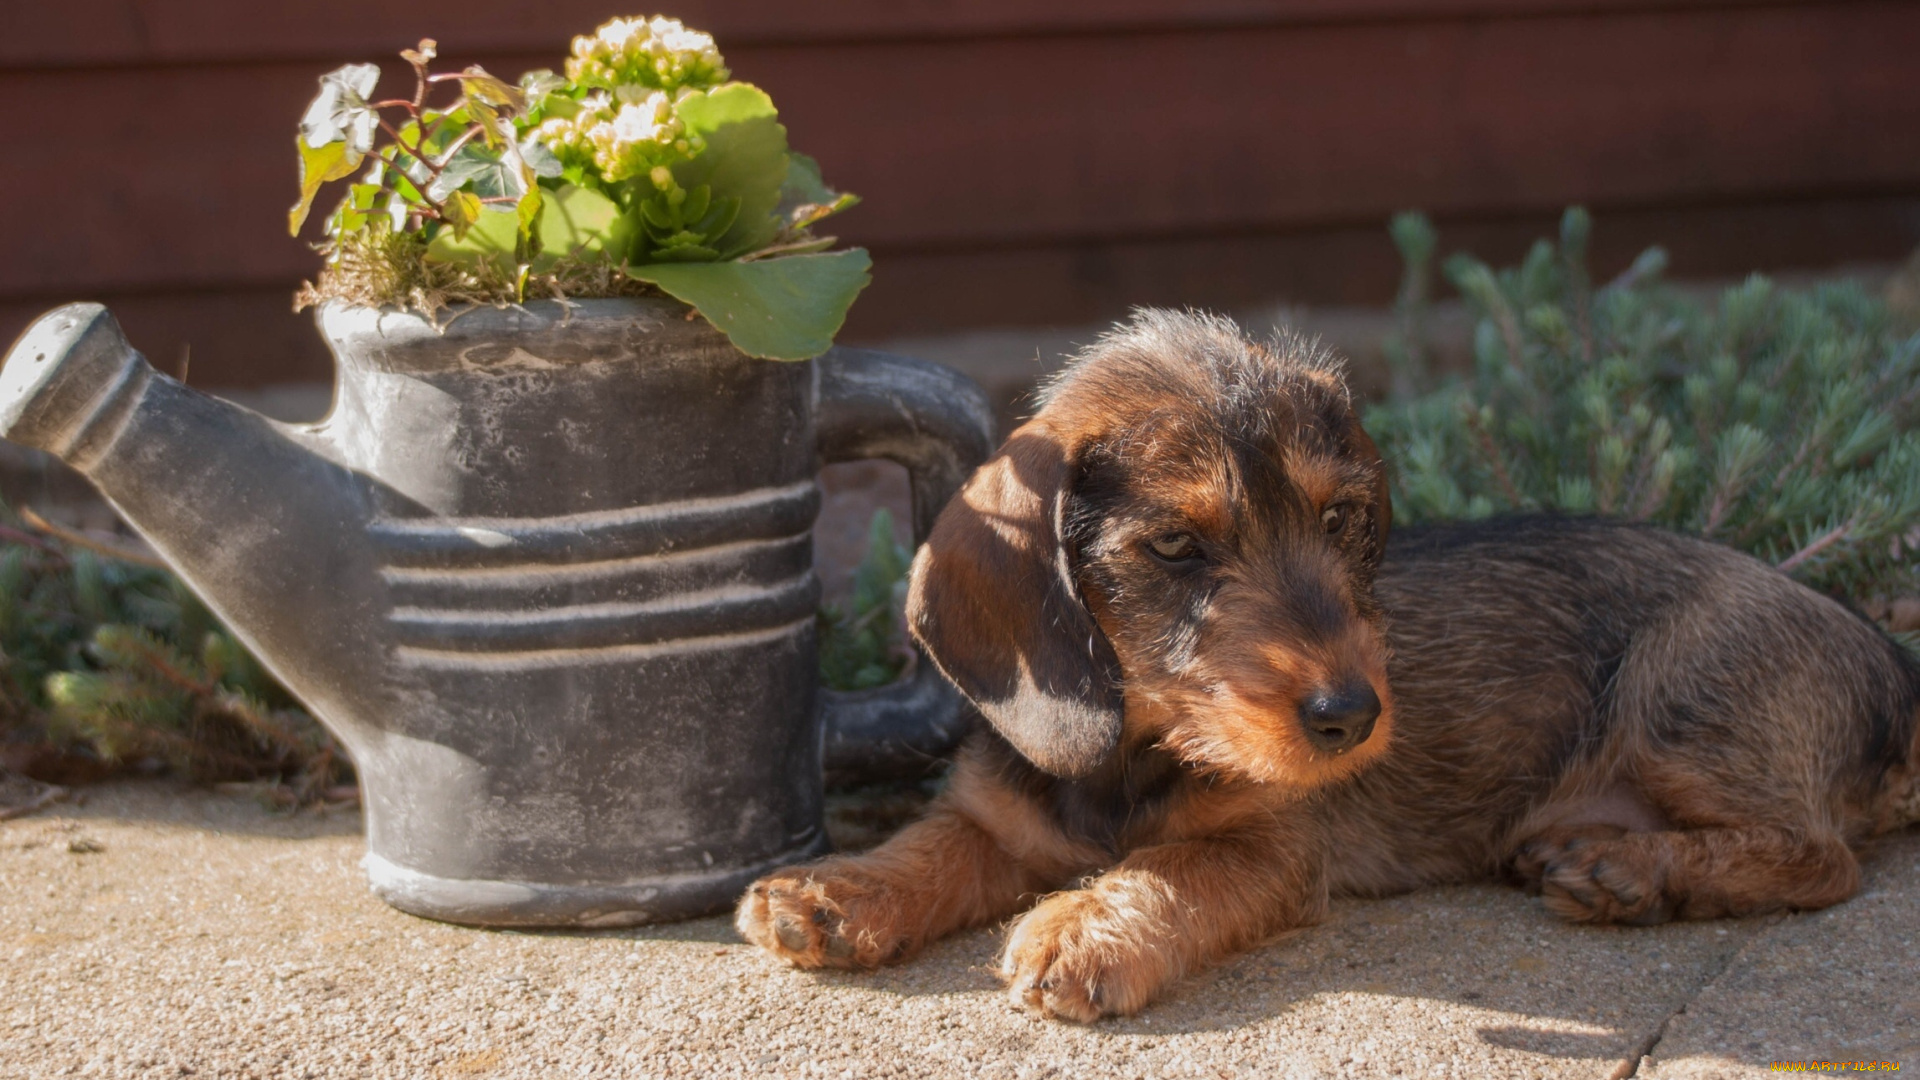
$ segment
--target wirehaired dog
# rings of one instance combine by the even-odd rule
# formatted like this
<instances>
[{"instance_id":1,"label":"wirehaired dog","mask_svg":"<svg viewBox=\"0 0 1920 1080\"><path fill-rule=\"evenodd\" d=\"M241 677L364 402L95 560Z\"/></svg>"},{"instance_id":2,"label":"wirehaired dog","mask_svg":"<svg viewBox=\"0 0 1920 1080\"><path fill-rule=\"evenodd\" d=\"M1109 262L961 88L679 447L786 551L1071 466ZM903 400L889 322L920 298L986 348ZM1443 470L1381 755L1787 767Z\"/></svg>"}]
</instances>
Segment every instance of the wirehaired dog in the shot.
<instances>
[{"instance_id":1,"label":"wirehaired dog","mask_svg":"<svg viewBox=\"0 0 1920 1080\"><path fill-rule=\"evenodd\" d=\"M1920 669L1871 623L1756 560L1723 547L1643 527L1586 519L1518 518L1416 531L1387 542L1390 511L1384 465L1359 423L1335 362L1297 339L1256 346L1223 320L1147 311L1088 350L944 511L914 563L908 612L914 636L992 725L972 735L930 812L873 852L771 873L742 898L736 923L743 936L801 967L865 968L900 960L953 930L1015 916L1000 968L1015 1000L1046 1015L1083 1020L1138 1010L1182 974L1322 917L1330 896L1369 896L1505 873L1540 891L1552 911L1572 921L1638 923L1829 906L1857 890L1856 848L1872 836L1920 818L1915 739Z\"/></svg>"}]
</instances>

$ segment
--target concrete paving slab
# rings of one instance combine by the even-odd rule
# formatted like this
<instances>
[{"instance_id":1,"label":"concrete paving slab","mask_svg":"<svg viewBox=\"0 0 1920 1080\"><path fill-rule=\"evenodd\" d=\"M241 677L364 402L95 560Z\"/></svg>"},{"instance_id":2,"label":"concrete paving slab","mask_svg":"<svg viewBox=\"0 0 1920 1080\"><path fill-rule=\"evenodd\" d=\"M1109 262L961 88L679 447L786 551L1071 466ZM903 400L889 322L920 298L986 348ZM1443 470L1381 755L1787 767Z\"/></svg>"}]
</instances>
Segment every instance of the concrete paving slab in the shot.
<instances>
[{"instance_id":1,"label":"concrete paving slab","mask_svg":"<svg viewBox=\"0 0 1920 1080\"><path fill-rule=\"evenodd\" d=\"M1837 1033L1832 1052L1891 1033L1874 1054L1914 1054L1913 936L1920 919L1920 833L1887 844L1860 899L1825 914L1622 930L1567 927L1522 893L1492 885L1438 888L1384 901L1338 903L1332 918L1196 978L1139 1017L1086 1027L1036 1020L1010 1008L991 972L1000 936L994 929L954 937L913 964L868 976L791 972L740 944L724 918L596 934L487 932L426 922L387 908L366 891L357 814L279 816L242 797L144 781L90 788L87 801L0 824L0 1076L432 1077L1601 1077L1626 1075L1651 1047L1647 1076L1741 1076L1795 1045L1826 1054L1820 1023Z\"/></svg>"},{"instance_id":2,"label":"concrete paving slab","mask_svg":"<svg viewBox=\"0 0 1920 1080\"><path fill-rule=\"evenodd\" d=\"M1773 1062L1880 1065L1899 1064L1908 1076L1920 1070L1920 841L1911 831L1891 841L1867 861L1863 890L1849 902L1823 911L1792 916L1745 946L1724 971L1676 1016L1638 1075L1653 1080L1777 1076Z\"/></svg>"}]
</instances>

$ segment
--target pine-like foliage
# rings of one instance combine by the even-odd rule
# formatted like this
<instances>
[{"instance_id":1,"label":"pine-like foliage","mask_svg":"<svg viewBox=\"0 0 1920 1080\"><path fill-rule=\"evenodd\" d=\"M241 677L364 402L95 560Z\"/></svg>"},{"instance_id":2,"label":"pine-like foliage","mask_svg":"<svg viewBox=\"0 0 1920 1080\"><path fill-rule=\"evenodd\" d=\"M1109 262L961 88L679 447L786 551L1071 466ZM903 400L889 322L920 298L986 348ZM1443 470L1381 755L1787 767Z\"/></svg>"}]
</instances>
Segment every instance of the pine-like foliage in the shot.
<instances>
[{"instance_id":1,"label":"pine-like foliage","mask_svg":"<svg viewBox=\"0 0 1920 1080\"><path fill-rule=\"evenodd\" d=\"M1447 259L1443 271L1478 318L1471 375L1436 381L1428 367L1422 326L1437 238L1428 221L1414 213L1396 217L1391 230L1406 262L1396 330L1386 352L1394 369L1395 399L1371 409L1365 420L1393 470L1395 520L1408 523L1527 510L1610 515L1691 532L1749 551L1819 589L1860 599L1913 593L1920 540L1920 337L1897 326L1883 302L1850 283L1821 285L1806 291L1784 289L1757 275L1704 303L1662 283L1665 253L1650 248L1613 282L1595 289L1586 268L1589 215L1576 207L1563 216L1559 244L1540 240L1518 267L1496 270L1464 254Z\"/></svg>"},{"instance_id":2,"label":"pine-like foliage","mask_svg":"<svg viewBox=\"0 0 1920 1080\"><path fill-rule=\"evenodd\" d=\"M301 710L175 576L19 531L7 513L1 528L21 540L0 546L0 734L9 741L78 748L108 763L157 762L197 781L261 781L278 802L304 803L324 798L329 790L351 780L351 768L323 728Z\"/></svg>"},{"instance_id":3,"label":"pine-like foliage","mask_svg":"<svg viewBox=\"0 0 1920 1080\"><path fill-rule=\"evenodd\" d=\"M891 511L881 508L871 518L866 552L855 571L853 593L847 611L827 604L819 612L821 677L826 686L839 690L863 690L885 685L899 676L909 652L897 628L896 613L903 605L911 552L896 539Z\"/></svg>"}]
</instances>

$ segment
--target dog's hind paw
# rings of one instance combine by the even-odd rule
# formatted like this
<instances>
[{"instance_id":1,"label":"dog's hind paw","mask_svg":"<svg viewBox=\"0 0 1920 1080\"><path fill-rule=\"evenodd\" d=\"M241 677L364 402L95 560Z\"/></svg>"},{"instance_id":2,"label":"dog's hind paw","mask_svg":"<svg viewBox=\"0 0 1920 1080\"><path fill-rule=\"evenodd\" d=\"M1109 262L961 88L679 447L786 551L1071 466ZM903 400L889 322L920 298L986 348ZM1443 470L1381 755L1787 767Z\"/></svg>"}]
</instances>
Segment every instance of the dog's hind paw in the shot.
<instances>
[{"instance_id":1,"label":"dog's hind paw","mask_svg":"<svg viewBox=\"0 0 1920 1080\"><path fill-rule=\"evenodd\" d=\"M1536 881L1546 907L1555 914L1573 922L1648 925L1669 921L1674 915L1673 905L1665 894L1666 873L1646 848L1624 837L1600 838L1584 835L1558 837L1542 836L1524 845L1516 859L1516 869Z\"/></svg>"},{"instance_id":2,"label":"dog's hind paw","mask_svg":"<svg viewBox=\"0 0 1920 1080\"><path fill-rule=\"evenodd\" d=\"M1091 1022L1104 1016L1134 1014L1180 973L1170 968L1167 955L1150 943L1153 928L1091 888L1055 894L1043 901L1014 924L999 969L1014 1003L1048 1017Z\"/></svg>"},{"instance_id":3,"label":"dog's hind paw","mask_svg":"<svg viewBox=\"0 0 1920 1080\"><path fill-rule=\"evenodd\" d=\"M734 926L745 939L802 968L868 969L907 958L915 948L912 938L901 928L900 905L881 882L857 870L849 860L832 860L816 866L791 868L775 872L752 884L739 902Z\"/></svg>"}]
</instances>

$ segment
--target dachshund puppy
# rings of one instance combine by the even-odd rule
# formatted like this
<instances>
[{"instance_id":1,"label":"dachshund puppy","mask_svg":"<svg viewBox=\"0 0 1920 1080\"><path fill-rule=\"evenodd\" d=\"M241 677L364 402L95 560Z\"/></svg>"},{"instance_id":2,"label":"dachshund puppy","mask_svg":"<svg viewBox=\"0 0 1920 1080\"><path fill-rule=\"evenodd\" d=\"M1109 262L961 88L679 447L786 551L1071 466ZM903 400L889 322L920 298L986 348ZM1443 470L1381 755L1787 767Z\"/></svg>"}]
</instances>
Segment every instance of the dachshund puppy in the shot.
<instances>
[{"instance_id":1,"label":"dachshund puppy","mask_svg":"<svg viewBox=\"0 0 1920 1080\"><path fill-rule=\"evenodd\" d=\"M1323 917L1330 896L1372 896L1505 874L1539 891L1552 911L1572 921L1634 924L1830 906L1857 890L1856 848L1872 836L1920 818L1915 741L1920 669L1867 620L1743 553L1653 529L1592 519L1515 518L1389 535L1386 468L1358 421L1334 360L1294 338L1256 346L1225 320L1147 311L1091 348L1045 394L1042 407L950 502L914 563L908 614L916 639L990 722L962 747L946 789L923 818L871 853L777 871L751 887L737 910L741 934L799 967L867 968L904 959L942 934L1015 916L1000 969L1016 1001L1043 1014L1083 1021L1139 1010L1183 974Z\"/></svg>"}]
</instances>

